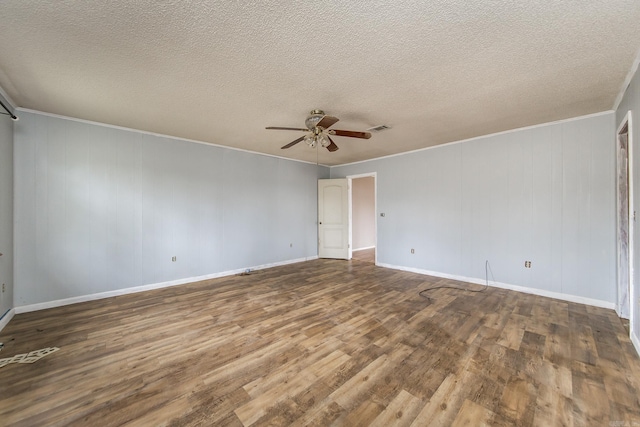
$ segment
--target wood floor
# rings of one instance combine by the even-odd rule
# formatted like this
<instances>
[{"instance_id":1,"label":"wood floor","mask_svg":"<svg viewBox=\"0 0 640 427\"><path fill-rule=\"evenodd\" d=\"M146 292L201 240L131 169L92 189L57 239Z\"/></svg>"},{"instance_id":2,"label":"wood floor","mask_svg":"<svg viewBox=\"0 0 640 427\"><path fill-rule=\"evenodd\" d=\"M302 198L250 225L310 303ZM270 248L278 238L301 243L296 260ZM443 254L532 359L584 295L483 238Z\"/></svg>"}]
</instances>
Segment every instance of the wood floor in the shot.
<instances>
[{"instance_id":1,"label":"wood floor","mask_svg":"<svg viewBox=\"0 0 640 427\"><path fill-rule=\"evenodd\" d=\"M375 263L375 248L370 248L372 249L357 250L352 252L352 258L355 260L373 263Z\"/></svg>"},{"instance_id":2,"label":"wood floor","mask_svg":"<svg viewBox=\"0 0 640 427\"><path fill-rule=\"evenodd\" d=\"M640 424L640 361L614 311L492 288L478 294L446 289L431 291L429 300L418 296L419 289L445 284L480 287L383 268L360 261L317 260L237 276L17 315L0 334L0 341L5 343L0 359L46 347L61 349L33 364L10 364L0 369L0 424L4 426L229 425L369 425L460 426L464 425L631 426Z\"/></svg>"}]
</instances>

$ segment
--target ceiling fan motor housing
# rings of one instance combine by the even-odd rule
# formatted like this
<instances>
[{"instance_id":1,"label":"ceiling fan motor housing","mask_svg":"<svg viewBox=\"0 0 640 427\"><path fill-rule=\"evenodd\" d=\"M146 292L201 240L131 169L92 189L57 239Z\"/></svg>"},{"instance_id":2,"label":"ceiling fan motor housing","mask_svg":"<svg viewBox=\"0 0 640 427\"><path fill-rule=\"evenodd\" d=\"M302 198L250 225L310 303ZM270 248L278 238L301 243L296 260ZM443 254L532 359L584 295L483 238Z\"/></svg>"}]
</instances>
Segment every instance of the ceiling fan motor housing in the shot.
<instances>
[{"instance_id":1,"label":"ceiling fan motor housing","mask_svg":"<svg viewBox=\"0 0 640 427\"><path fill-rule=\"evenodd\" d=\"M324 111L320 110L311 110L310 115L306 118L305 123L305 124L309 130L313 131L316 127L316 126L324 116L325 115Z\"/></svg>"}]
</instances>

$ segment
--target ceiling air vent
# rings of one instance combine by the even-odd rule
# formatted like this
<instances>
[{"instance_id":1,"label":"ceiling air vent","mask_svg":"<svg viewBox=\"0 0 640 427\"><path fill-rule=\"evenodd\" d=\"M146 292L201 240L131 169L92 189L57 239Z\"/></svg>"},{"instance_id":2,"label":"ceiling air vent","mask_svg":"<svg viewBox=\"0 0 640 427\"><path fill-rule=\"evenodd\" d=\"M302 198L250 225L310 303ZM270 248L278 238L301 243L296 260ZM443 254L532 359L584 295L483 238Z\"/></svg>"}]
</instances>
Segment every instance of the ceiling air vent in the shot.
<instances>
[{"instance_id":1,"label":"ceiling air vent","mask_svg":"<svg viewBox=\"0 0 640 427\"><path fill-rule=\"evenodd\" d=\"M391 127L386 125L380 125L376 126L366 129L367 131L376 132L382 131L384 130L391 129Z\"/></svg>"}]
</instances>

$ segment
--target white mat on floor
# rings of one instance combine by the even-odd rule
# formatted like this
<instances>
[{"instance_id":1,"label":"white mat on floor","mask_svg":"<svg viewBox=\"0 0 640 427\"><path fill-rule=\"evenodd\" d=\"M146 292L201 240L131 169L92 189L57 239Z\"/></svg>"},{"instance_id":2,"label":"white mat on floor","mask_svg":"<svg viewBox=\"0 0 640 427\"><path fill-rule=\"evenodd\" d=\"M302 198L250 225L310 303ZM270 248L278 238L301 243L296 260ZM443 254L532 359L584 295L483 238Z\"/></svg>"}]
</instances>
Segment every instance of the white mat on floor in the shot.
<instances>
[{"instance_id":1,"label":"white mat on floor","mask_svg":"<svg viewBox=\"0 0 640 427\"><path fill-rule=\"evenodd\" d=\"M56 347L49 347L27 353L19 354L9 358L0 359L0 368L5 366L11 363L33 363L50 354L60 349Z\"/></svg>"}]
</instances>

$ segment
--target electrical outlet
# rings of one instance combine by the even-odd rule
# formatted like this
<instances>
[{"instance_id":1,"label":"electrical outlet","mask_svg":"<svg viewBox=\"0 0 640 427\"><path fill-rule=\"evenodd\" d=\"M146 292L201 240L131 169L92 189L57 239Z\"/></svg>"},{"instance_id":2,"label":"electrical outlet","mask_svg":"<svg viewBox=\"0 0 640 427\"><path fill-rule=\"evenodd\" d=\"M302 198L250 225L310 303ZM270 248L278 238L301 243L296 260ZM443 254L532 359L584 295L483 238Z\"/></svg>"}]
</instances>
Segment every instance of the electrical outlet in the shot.
<instances>
[{"instance_id":1,"label":"electrical outlet","mask_svg":"<svg viewBox=\"0 0 640 427\"><path fill-rule=\"evenodd\" d=\"M414 255L415 251L412 247L411 252L412 255L413 253Z\"/></svg>"},{"instance_id":2,"label":"electrical outlet","mask_svg":"<svg viewBox=\"0 0 640 427\"><path fill-rule=\"evenodd\" d=\"M6 287L4 283L3 282L2 287L2 291L4 294Z\"/></svg>"},{"instance_id":3,"label":"electrical outlet","mask_svg":"<svg viewBox=\"0 0 640 427\"><path fill-rule=\"evenodd\" d=\"M525 268L531 268L531 261L525 261Z\"/></svg>"},{"instance_id":4,"label":"electrical outlet","mask_svg":"<svg viewBox=\"0 0 640 427\"><path fill-rule=\"evenodd\" d=\"M172 257L172 262L176 262L177 261L177 257L175 256Z\"/></svg>"}]
</instances>

